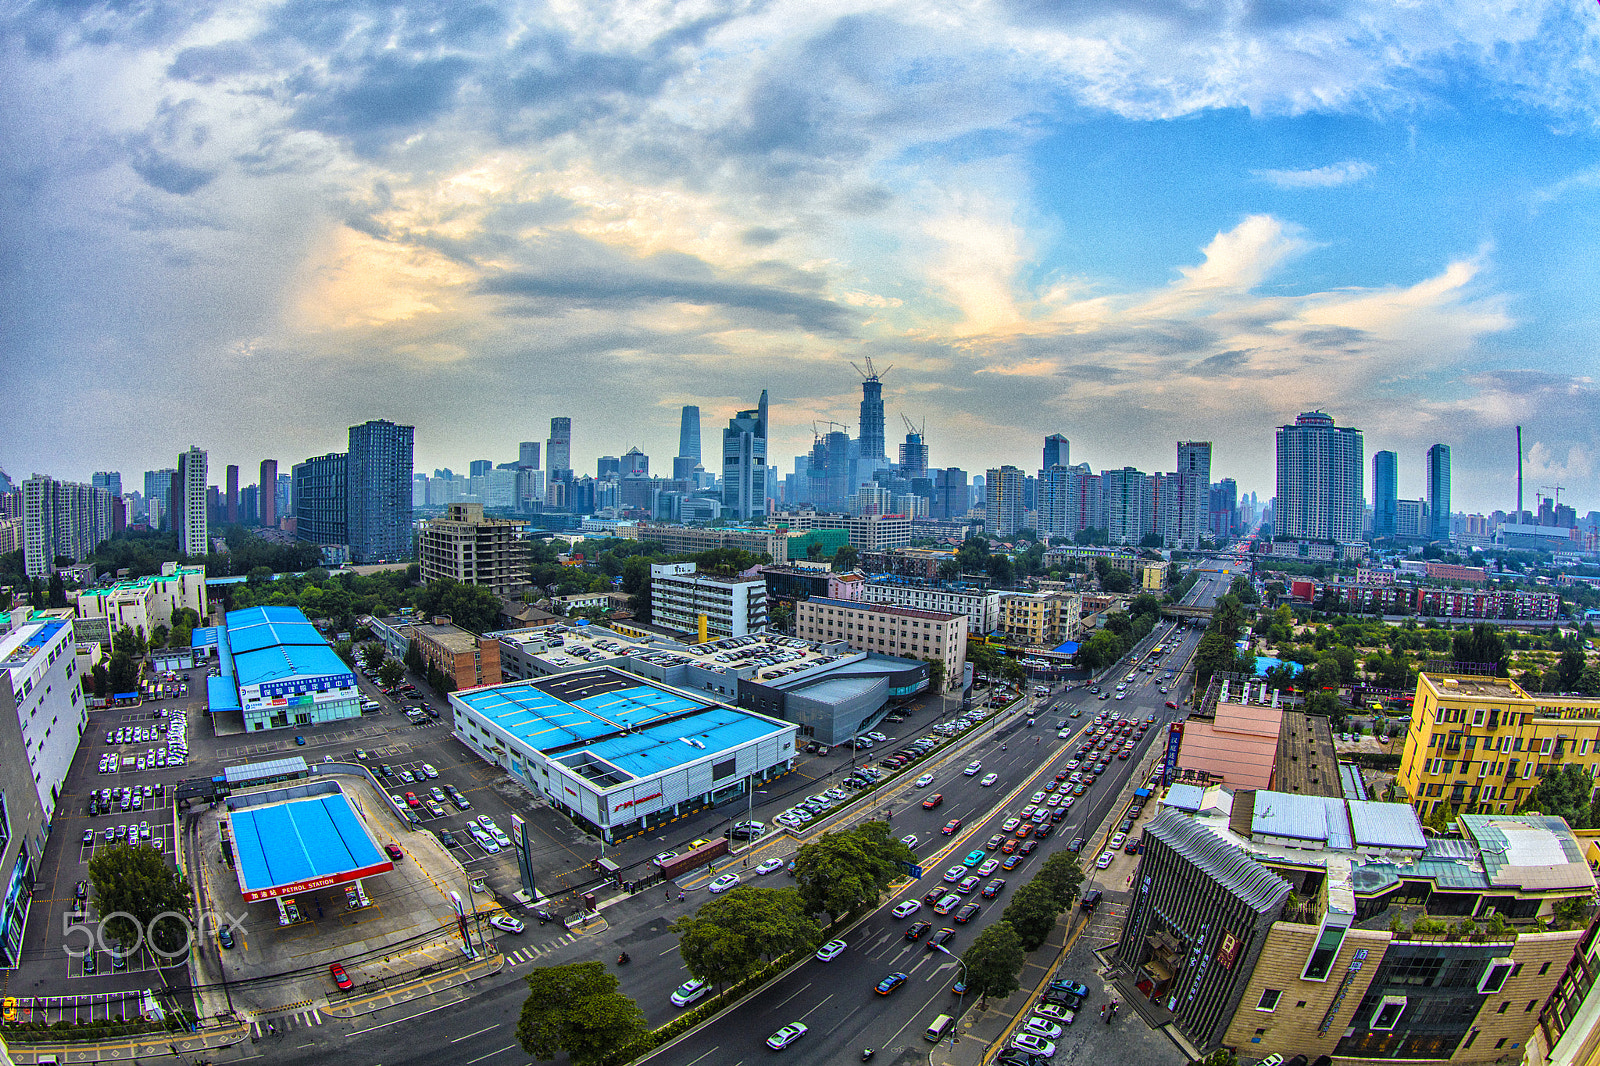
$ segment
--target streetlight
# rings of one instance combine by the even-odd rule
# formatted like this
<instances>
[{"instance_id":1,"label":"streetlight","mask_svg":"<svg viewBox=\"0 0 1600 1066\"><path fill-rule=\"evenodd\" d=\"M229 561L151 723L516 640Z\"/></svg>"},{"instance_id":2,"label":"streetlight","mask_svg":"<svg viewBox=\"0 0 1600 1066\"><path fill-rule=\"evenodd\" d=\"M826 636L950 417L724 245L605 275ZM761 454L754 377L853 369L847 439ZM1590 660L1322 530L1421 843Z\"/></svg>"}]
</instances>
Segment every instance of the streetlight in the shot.
<instances>
[{"instance_id":1,"label":"streetlight","mask_svg":"<svg viewBox=\"0 0 1600 1066\"><path fill-rule=\"evenodd\" d=\"M964 1012L964 995L968 983L967 968L963 959L950 951L943 944L933 944L934 948L952 958L961 968L961 990L958 994L958 1011L956 1024L951 1026L951 1045L952 1049L956 1039L956 1031L960 1018Z\"/></svg>"}]
</instances>

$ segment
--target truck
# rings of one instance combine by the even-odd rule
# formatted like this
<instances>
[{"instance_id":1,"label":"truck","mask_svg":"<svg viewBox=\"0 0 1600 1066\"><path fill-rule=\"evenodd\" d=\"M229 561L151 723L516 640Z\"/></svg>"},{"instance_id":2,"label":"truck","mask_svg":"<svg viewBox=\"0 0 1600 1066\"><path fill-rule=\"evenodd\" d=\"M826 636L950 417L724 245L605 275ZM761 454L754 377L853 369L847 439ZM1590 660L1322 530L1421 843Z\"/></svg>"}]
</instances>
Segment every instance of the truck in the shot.
<instances>
[{"instance_id":1,"label":"truck","mask_svg":"<svg viewBox=\"0 0 1600 1066\"><path fill-rule=\"evenodd\" d=\"M672 880L684 873L710 863L715 859L728 853L729 841L724 837L719 837L670 859L661 865L661 874L664 880Z\"/></svg>"}]
</instances>

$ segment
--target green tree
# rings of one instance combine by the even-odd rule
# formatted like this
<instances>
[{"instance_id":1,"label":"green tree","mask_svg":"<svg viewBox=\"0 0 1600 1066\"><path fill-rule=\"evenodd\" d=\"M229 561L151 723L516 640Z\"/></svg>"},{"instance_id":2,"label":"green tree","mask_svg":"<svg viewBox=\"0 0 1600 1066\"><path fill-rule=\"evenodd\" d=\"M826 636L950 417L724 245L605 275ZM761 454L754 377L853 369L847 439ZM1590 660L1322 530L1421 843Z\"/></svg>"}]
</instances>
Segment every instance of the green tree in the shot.
<instances>
[{"instance_id":1,"label":"green tree","mask_svg":"<svg viewBox=\"0 0 1600 1066\"><path fill-rule=\"evenodd\" d=\"M1025 951L1032 951L1042 945L1052 931L1057 917L1063 908L1057 901L1051 886L1035 879L1017 889L1002 915L1002 921L1010 924L1016 932Z\"/></svg>"},{"instance_id":2,"label":"green tree","mask_svg":"<svg viewBox=\"0 0 1600 1066\"><path fill-rule=\"evenodd\" d=\"M191 647L193 634L191 628L186 625L175 625L170 634L167 643L170 648L179 649Z\"/></svg>"},{"instance_id":3,"label":"green tree","mask_svg":"<svg viewBox=\"0 0 1600 1066\"><path fill-rule=\"evenodd\" d=\"M1081 645L1078 655L1079 663L1092 671L1098 671L1118 661L1126 651L1127 643L1122 637L1108 629L1102 628L1090 636L1088 640Z\"/></svg>"},{"instance_id":4,"label":"green tree","mask_svg":"<svg viewBox=\"0 0 1600 1066\"><path fill-rule=\"evenodd\" d=\"M530 989L518 1020L517 1037L522 1049L540 1061L553 1060L564 1051L575 1066L588 1066L603 1063L644 1035L647 1029L644 1014L633 1000L619 991L619 981L600 961L536 968L525 979Z\"/></svg>"},{"instance_id":5,"label":"green tree","mask_svg":"<svg viewBox=\"0 0 1600 1066\"><path fill-rule=\"evenodd\" d=\"M887 821L867 821L847 830L826 833L818 839L801 847L795 857L795 874L802 904L807 914L823 912L835 919L863 903L875 900L888 885L903 873L903 865L915 859L909 848L891 835Z\"/></svg>"},{"instance_id":6,"label":"green tree","mask_svg":"<svg viewBox=\"0 0 1600 1066\"><path fill-rule=\"evenodd\" d=\"M1238 1058L1233 1051L1226 1047L1221 1047L1210 1054L1201 1059L1193 1061L1189 1066L1239 1066Z\"/></svg>"},{"instance_id":7,"label":"green tree","mask_svg":"<svg viewBox=\"0 0 1600 1066\"><path fill-rule=\"evenodd\" d=\"M979 1010L985 1009L985 1000L990 997L1001 998L1007 997L1019 987L1018 977L1027 957L1016 930L1007 922L1003 920L992 924L978 935L961 957L965 965L968 992L979 996Z\"/></svg>"},{"instance_id":8,"label":"green tree","mask_svg":"<svg viewBox=\"0 0 1600 1066\"><path fill-rule=\"evenodd\" d=\"M415 674L424 674L427 668L418 643L414 638L408 644L404 657L404 666L411 672Z\"/></svg>"},{"instance_id":9,"label":"green tree","mask_svg":"<svg viewBox=\"0 0 1600 1066\"><path fill-rule=\"evenodd\" d=\"M1015 567L1010 555L995 553L988 556L986 562L986 571L990 579L995 585L1003 586L1009 586L1015 581Z\"/></svg>"},{"instance_id":10,"label":"green tree","mask_svg":"<svg viewBox=\"0 0 1600 1066\"><path fill-rule=\"evenodd\" d=\"M1571 897L1554 904L1550 928L1555 931L1560 931L1572 929L1587 925L1588 921L1594 909L1587 897Z\"/></svg>"},{"instance_id":11,"label":"green tree","mask_svg":"<svg viewBox=\"0 0 1600 1066\"><path fill-rule=\"evenodd\" d=\"M1116 569L1108 569L1100 581L1102 591L1113 594L1122 594L1131 591L1134 587L1134 577L1125 571Z\"/></svg>"},{"instance_id":12,"label":"green tree","mask_svg":"<svg viewBox=\"0 0 1600 1066\"><path fill-rule=\"evenodd\" d=\"M1582 766L1576 763L1566 763L1548 770L1529 793L1520 810L1562 817L1574 829L1591 829L1593 780Z\"/></svg>"},{"instance_id":13,"label":"green tree","mask_svg":"<svg viewBox=\"0 0 1600 1066\"><path fill-rule=\"evenodd\" d=\"M1508 658L1504 642L1497 628L1489 623L1475 623L1469 631L1456 632L1451 643L1451 652L1455 661L1465 663L1492 664L1499 676L1506 676Z\"/></svg>"},{"instance_id":14,"label":"green tree","mask_svg":"<svg viewBox=\"0 0 1600 1066\"><path fill-rule=\"evenodd\" d=\"M1447 802L1440 802L1422 823L1441 835L1448 833L1456 818L1455 808Z\"/></svg>"},{"instance_id":15,"label":"green tree","mask_svg":"<svg viewBox=\"0 0 1600 1066\"><path fill-rule=\"evenodd\" d=\"M431 582L416 594L416 607L426 616L449 616L456 625L475 633L483 633L496 627L501 608L501 600L488 588L459 582L449 578L441 578Z\"/></svg>"},{"instance_id":16,"label":"green tree","mask_svg":"<svg viewBox=\"0 0 1600 1066\"><path fill-rule=\"evenodd\" d=\"M348 665L354 667L356 658L353 643L349 638L338 640L334 647L336 654Z\"/></svg>"},{"instance_id":17,"label":"green tree","mask_svg":"<svg viewBox=\"0 0 1600 1066\"><path fill-rule=\"evenodd\" d=\"M65 591L64 583L59 572L52 572L49 579L48 604L49 608L62 608L68 606Z\"/></svg>"},{"instance_id":18,"label":"green tree","mask_svg":"<svg viewBox=\"0 0 1600 1066\"><path fill-rule=\"evenodd\" d=\"M361 657L364 665L368 671L376 672L386 659L386 652L383 646L376 642L370 642L362 646Z\"/></svg>"},{"instance_id":19,"label":"green tree","mask_svg":"<svg viewBox=\"0 0 1600 1066\"><path fill-rule=\"evenodd\" d=\"M102 662L94 665L91 672L93 688L93 695L97 698L104 698L111 692L109 674L106 664Z\"/></svg>"},{"instance_id":20,"label":"green tree","mask_svg":"<svg viewBox=\"0 0 1600 1066\"><path fill-rule=\"evenodd\" d=\"M856 548L847 544L838 548L833 557L831 567L834 572L845 572L855 569L858 562L858 552Z\"/></svg>"},{"instance_id":21,"label":"green tree","mask_svg":"<svg viewBox=\"0 0 1600 1066\"><path fill-rule=\"evenodd\" d=\"M929 692L940 692L944 691L946 680L945 666L942 659L930 658L925 660L929 665Z\"/></svg>"},{"instance_id":22,"label":"green tree","mask_svg":"<svg viewBox=\"0 0 1600 1066\"><path fill-rule=\"evenodd\" d=\"M145 639L128 626L123 626L113 636L112 644L114 652L126 652L132 659L145 654Z\"/></svg>"},{"instance_id":23,"label":"green tree","mask_svg":"<svg viewBox=\"0 0 1600 1066\"><path fill-rule=\"evenodd\" d=\"M1047 858L1033 879L1049 887L1056 902L1062 908L1070 907L1078 898L1078 893L1084 879L1084 874L1076 853L1065 851L1055 851Z\"/></svg>"},{"instance_id":24,"label":"green tree","mask_svg":"<svg viewBox=\"0 0 1600 1066\"><path fill-rule=\"evenodd\" d=\"M135 691L138 685L139 669L131 654L124 650L113 652L109 662L108 679L111 695Z\"/></svg>"},{"instance_id":25,"label":"green tree","mask_svg":"<svg viewBox=\"0 0 1600 1066\"><path fill-rule=\"evenodd\" d=\"M1556 681L1560 691L1568 692L1576 690L1581 676L1587 664L1583 653L1569 646L1560 655L1555 666Z\"/></svg>"},{"instance_id":26,"label":"green tree","mask_svg":"<svg viewBox=\"0 0 1600 1066\"><path fill-rule=\"evenodd\" d=\"M183 949L188 937L188 923L168 917L152 926L151 919L169 911L187 917L191 910L192 899L188 884L167 861L163 853L149 847L118 844L102 849L97 847L89 863L89 880L93 886L98 913L107 916L105 926L108 937L129 948L136 945L140 928L148 941L164 952L177 952ZM131 915L139 924L135 925L121 914Z\"/></svg>"},{"instance_id":27,"label":"green tree","mask_svg":"<svg viewBox=\"0 0 1600 1066\"><path fill-rule=\"evenodd\" d=\"M400 682L405 676L405 669L400 662L392 658L385 658L377 670L380 683L386 688L392 688Z\"/></svg>"},{"instance_id":28,"label":"green tree","mask_svg":"<svg viewBox=\"0 0 1600 1066\"><path fill-rule=\"evenodd\" d=\"M815 946L822 938L822 930L815 920L803 910L799 891L793 888L773 889L745 885L715 897L668 928L679 936L679 951L691 975L721 988L750 976L762 963L797 949Z\"/></svg>"}]
</instances>

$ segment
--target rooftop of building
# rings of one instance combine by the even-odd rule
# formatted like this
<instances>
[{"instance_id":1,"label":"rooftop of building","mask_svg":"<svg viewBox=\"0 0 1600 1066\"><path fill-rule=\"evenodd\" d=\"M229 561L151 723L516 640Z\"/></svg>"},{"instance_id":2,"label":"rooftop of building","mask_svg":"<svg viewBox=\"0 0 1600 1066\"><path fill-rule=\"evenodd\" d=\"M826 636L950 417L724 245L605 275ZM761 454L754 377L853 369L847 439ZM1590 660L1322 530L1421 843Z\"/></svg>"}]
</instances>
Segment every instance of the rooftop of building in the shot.
<instances>
[{"instance_id":1,"label":"rooftop of building","mask_svg":"<svg viewBox=\"0 0 1600 1066\"><path fill-rule=\"evenodd\" d=\"M891 616L942 621L965 620L966 615L956 613L928 611L891 605L869 603L863 601L843 600L821 597L813 597L808 603L820 605L864 610L871 613Z\"/></svg>"},{"instance_id":2,"label":"rooftop of building","mask_svg":"<svg viewBox=\"0 0 1600 1066\"><path fill-rule=\"evenodd\" d=\"M479 636L463 628L444 618L437 618L430 622L415 622L411 624L413 632L452 652L470 652L476 649Z\"/></svg>"},{"instance_id":3,"label":"rooftop of building","mask_svg":"<svg viewBox=\"0 0 1600 1066\"><path fill-rule=\"evenodd\" d=\"M77 593L78 599L116 597L135 594L142 595L148 593L158 582L167 581L186 576L205 577L205 570L203 566L179 566L171 573L151 575L117 581L111 585L84 589Z\"/></svg>"},{"instance_id":4,"label":"rooftop of building","mask_svg":"<svg viewBox=\"0 0 1600 1066\"><path fill-rule=\"evenodd\" d=\"M701 585L708 584L719 584L731 587L743 585L760 585L765 588L765 576L722 575L699 572L694 573L652 573L652 581L687 582Z\"/></svg>"},{"instance_id":5,"label":"rooftop of building","mask_svg":"<svg viewBox=\"0 0 1600 1066\"><path fill-rule=\"evenodd\" d=\"M28 621L0 638L0 666L10 670L25 668L36 653L50 644L62 629L70 627L70 622L58 619Z\"/></svg>"},{"instance_id":6,"label":"rooftop of building","mask_svg":"<svg viewBox=\"0 0 1600 1066\"><path fill-rule=\"evenodd\" d=\"M664 773L709 755L795 728L755 713L706 700L608 667L454 693L451 698L518 741L592 778L602 788Z\"/></svg>"},{"instance_id":7,"label":"rooftop of building","mask_svg":"<svg viewBox=\"0 0 1600 1066\"><path fill-rule=\"evenodd\" d=\"M1282 715L1275 758L1272 786L1279 791L1316 796L1339 797L1344 795L1340 766L1336 757L1330 722L1326 716L1309 715L1302 711L1285 710ZM1364 795L1353 798L1365 799Z\"/></svg>"},{"instance_id":8,"label":"rooftop of building","mask_svg":"<svg viewBox=\"0 0 1600 1066\"><path fill-rule=\"evenodd\" d=\"M261 795L264 799L281 794L283 799L236 808L231 800L228 819L232 828L239 884L244 892L269 897L277 890L326 878L349 879L359 872L376 873L392 869L341 789L310 796L297 796L304 786Z\"/></svg>"},{"instance_id":9,"label":"rooftop of building","mask_svg":"<svg viewBox=\"0 0 1600 1066\"><path fill-rule=\"evenodd\" d=\"M352 669L333 650L300 610L292 607L270 606L231 611L225 618L226 662L231 664L231 673L241 687L286 680L291 678L348 675L353 679Z\"/></svg>"},{"instance_id":10,"label":"rooftop of building","mask_svg":"<svg viewBox=\"0 0 1600 1066\"><path fill-rule=\"evenodd\" d=\"M1448 698L1528 699L1529 695L1510 679L1495 676L1434 673L1424 671L1419 674L1419 679L1441 697Z\"/></svg>"}]
</instances>

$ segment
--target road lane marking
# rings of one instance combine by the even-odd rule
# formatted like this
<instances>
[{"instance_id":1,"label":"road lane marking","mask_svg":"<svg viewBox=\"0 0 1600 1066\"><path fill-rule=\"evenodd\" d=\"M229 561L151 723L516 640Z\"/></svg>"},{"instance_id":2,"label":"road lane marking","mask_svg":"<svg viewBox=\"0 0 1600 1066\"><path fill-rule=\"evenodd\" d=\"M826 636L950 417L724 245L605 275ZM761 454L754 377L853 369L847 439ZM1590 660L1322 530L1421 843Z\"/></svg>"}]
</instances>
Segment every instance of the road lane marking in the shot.
<instances>
[{"instance_id":1,"label":"road lane marking","mask_svg":"<svg viewBox=\"0 0 1600 1066\"><path fill-rule=\"evenodd\" d=\"M797 996L806 991L811 987L811 981L807 983L775 1006L780 1007L782 1006Z\"/></svg>"},{"instance_id":2,"label":"road lane marking","mask_svg":"<svg viewBox=\"0 0 1600 1066\"><path fill-rule=\"evenodd\" d=\"M713 1047L700 1056L692 1060L686 1066L694 1066L709 1056L720 1050L720 1045Z\"/></svg>"},{"instance_id":3,"label":"road lane marking","mask_svg":"<svg viewBox=\"0 0 1600 1066\"><path fill-rule=\"evenodd\" d=\"M455 1006L455 1002L440 1005L418 1013L378 1024L367 1028L353 1031L351 1035L359 1035L393 1025L398 1024Z\"/></svg>"},{"instance_id":4,"label":"road lane marking","mask_svg":"<svg viewBox=\"0 0 1600 1066\"><path fill-rule=\"evenodd\" d=\"M514 1049L519 1045L508 1045L508 1046L467 1061L466 1066L471 1066L474 1064L499 1055Z\"/></svg>"},{"instance_id":5,"label":"road lane marking","mask_svg":"<svg viewBox=\"0 0 1600 1066\"><path fill-rule=\"evenodd\" d=\"M499 1027L492 1025L479 1030L475 1032L452 1038L451 1043L460 1042L493 1030Z\"/></svg>"},{"instance_id":6,"label":"road lane marking","mask_svg":"<svg viewBox=\"0 0 1600 1066\"><path fill-rule=\"evenodd\" d=\"M833 998L833 994L831 993L815 1004L799 1017L803 1020L824 1005L827 1001Z\"/></svg>"}]
</instances>

